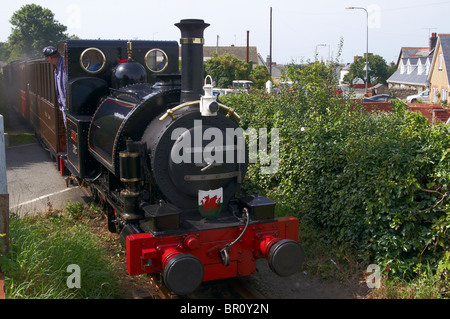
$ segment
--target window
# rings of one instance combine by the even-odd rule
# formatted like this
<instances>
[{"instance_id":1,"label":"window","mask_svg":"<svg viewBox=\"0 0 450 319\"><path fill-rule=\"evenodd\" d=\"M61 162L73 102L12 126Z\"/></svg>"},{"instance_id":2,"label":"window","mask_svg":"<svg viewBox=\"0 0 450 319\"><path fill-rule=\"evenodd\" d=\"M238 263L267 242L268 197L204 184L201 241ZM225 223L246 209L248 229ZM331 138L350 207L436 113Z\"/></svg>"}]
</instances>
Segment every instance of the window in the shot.
<instances>
[{"instance_id":1,"label":"window","mask_svg":"<svg viewBox=\"0 0 450 319\"><path fill-rule=\"evenodd\" d=\"M82 67L85 71L89 73L94 74L98 73L102 71L106 63L106 58L103 52L100 50L96 48L87 48L81 55L80 59L80 63Z\"/></svg>"},{"instance_id":2,"label":"window","mask_svg":"<svg viewBox=\"0 0 450 319\"><path fill-rule=\"evenodd\" d=\"M407 65L407 74L411 74L412 72L413 67L412 66L410 60L408 60Z\"/></svg>"},{"instance_id":3,"label":"window","mask_svg":"<svg viewBox=\"0 0 450 319\"><path fill-rule=\"evenodd\" d=\"M148 69L153 72L158 73L164 71L168 65L168 59L167 54L163 51L159 49L153 49L148 52L147 53L145 57L145 63Z\"/></svg>"},{"instance_id":4,"label":"window","mask_svg":"<svg viewBox=\"0 0 450 319\"><path fill-rule=\"evenodd\" d=\"M423 65L420 60L419 58L418 63L418 75L421 75L423 73L424 69Z\"/></svg>"},{"instance_id":5,"label":"window","mask_svg":"<svg viewBox=\"0 0 450 319\"><path fill-rule=\"evenodd\" d=\"M405 72L405 66L402 60L400 67L400 74L404 74Z\"/></svg>"},{"instance_id":6,"label":"window","mask_svg":"<svg viewBox=\"0 0 450 319\"><path fill-rule=\"evenodd\" d=\"M443 53L439 54L439 70L442 70L443 68L443 54L441 54Z\"/></svg>"},{"instance_id":7,"label":"window","mask_svg":"<svg viewBox=\"0 0 450 319\"><path fill-rule=\"evenodd\" d=\"M447 101L447 96L448 90L446 89L442 89L441 94L441 101Z\"/></svg>"},{"instance_id":8,"label":"window","mask_svg":"<svg viewBox=\"0 0 450 319\"><path fill-rule=\"evenodd\" d=\"M426 64L426 73L428 76L430 69L430 61L431 60L427 59Z\"/></svg>"},{"instance_id":9,"label":"window","mask_svg":"<svg viewBox=\"0 0 450 319\"><path fill-rule=\"evenodd\" d=\"M433 103L437 103L438 101L438 92L439 92L438 88L432 88L433 95L432 96L432 101Z\"/></svg>"}]
</instances>

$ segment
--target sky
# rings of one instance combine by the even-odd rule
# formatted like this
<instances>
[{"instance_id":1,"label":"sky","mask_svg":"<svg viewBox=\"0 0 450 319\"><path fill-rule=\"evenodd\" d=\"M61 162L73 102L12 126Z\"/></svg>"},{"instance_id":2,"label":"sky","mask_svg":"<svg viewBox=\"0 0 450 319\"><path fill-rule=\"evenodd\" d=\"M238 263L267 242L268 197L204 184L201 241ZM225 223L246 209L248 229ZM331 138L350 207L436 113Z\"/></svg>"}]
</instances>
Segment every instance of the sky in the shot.
<instances>
[{"instance_id":1,"label":"sky","mask_svg":"<svg viewBox=\"0 0 450 319\"><path fill-rule=\"evenodd\" d=\"M67 32L83 39L105 39L180 40L180 30L173 25L183 19L202 19L211 25L205 31L205 46L215 46L219 38L219 46L246 46L248 30L250 45L255 47L264 59L270 52L270 8L272 8L272 60L280 64L307 62L314 59L316 51L319 59L326 60L330 57L344 63L351 63L356 55L363 55L366 51L367 29L369 52L382 56L388 63L397 61L401 47L428 47L431 32L450 33L450 1L436 0L314 0L246 0L205 1L193 0L136 0L132 1L98 0L37 0L33 1L16 0L3 2L0 14L0 42L6 42L12 27L9 21L13 13L26 4L34 3L51 10L55 15L55 19L68 27ZM341 55L337 57L341 38L343 42ZM349 6L365 8L361 9L348 10Z\"/></svg>"}]
</instances>

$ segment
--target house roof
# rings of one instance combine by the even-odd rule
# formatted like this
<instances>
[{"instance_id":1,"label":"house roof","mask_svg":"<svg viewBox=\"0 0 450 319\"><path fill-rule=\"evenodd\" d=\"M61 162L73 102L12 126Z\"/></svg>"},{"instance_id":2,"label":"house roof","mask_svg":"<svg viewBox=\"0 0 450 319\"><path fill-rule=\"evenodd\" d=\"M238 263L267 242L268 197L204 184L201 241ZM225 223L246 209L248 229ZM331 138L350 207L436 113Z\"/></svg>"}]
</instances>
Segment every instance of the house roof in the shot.
<instances>
[{"instance_id":1,"label":"house roof","mask_svg":"<svg viewBox=\"0 0 450 319\"><path fill-rule=\"evenodd\" d=\"M427 83L428 74L426 74L418 75L416 71L410 74L400 74L400 70L398 70L386 81L389 83L399 83L413 85L426 85Z\"/></svg>"},{"instance_id":2,"label":"house roof","mask_svg":"<svg viewBox=\"0 0 450 319\"><path fill-rule=\"evenodd\" d=\"M246 61L247 53L247 46L218 46L220 47L212 46L204 46L204 55L205 59L212 57L215 52L216 52L220 55L227 53L231 54L235 56L239 59ZM258 56L257 47L253 46L249 46L249 61L253 61L255 63L259 65L260 63Z\"/></svg>"},{"instance_id":3,"label":"house roof","mask_svg":"<svg viewBox=\"0 0 450 319\"><path fill-rule=\"evenodd\" d=\"M397 67L398 67L401 60L405 58L420 57L426 57L432 54L433 49L431 51L429 47L402 47L397 61Z\"/></svg>"},{"instance_id":4,"label":"house roof","mask_svg":"<svg viewBox=\"0 0 450 319\"><path fill-rule=\"evenodd\" d=\"M444 34L438 34L438 42L437 46L440 45L443 53L444 63L445 63L447 75L450 80L450 34L446 33ZM438 53L433 56L432 64L432 68L433 68L438 58ZM428 80L430 80L431 74L431 72L430 72Z\"/></svg>"},{"instance_id":5,"label":"house roof","mask_svg":"<svg viewBox=\"0 0 450 319\"><path fill-rule=\"evenodd\" d=\"M428 60L431 64L431 57L428 56L424 57L414 57L402 58L400 62L407 68L409 63L410 70L403 70L402 74L402 68L400 64L396 71L387 80L388 83L399 83L411 85L427 85L428 77L429 72L423 72L419 75L419 64L421 64L424 68Z\"/></svg>"},{"instance_id":6,"label":"house roof","mask_svg":"<svg viewBox=\"0 0 450 319\"><path fill-rule=\"evenodd\" d=\"M425 57L429 55L430 53L430 48L428 47L403 47L402 50L402 58L421 57Z\"/></svg>"}]
</instances>

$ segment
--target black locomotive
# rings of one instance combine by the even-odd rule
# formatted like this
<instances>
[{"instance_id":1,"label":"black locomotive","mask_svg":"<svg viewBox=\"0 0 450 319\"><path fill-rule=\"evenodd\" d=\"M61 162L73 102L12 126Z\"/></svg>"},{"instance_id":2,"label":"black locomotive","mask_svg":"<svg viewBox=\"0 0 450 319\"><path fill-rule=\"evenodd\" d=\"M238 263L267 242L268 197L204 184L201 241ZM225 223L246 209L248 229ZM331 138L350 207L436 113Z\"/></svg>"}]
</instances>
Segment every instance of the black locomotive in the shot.
<instances>
[{"instance_id":1,"label":"black locomotive","mask_svg":"<svg viewBox=\"0 0 450 319\"><path fill-rule=\"evenodd\" d=\"M249 275L256 272L255 258L267 258L272 271L285 277L297 271L303 259L303 253L298 243L298 220L292 217L274 218L275 203L261 196L236 197L246 173L248 162L244 135L238 124L238 115L231 109L217 101L212 94L212 79L204 80L203 61L203 34L208 25L202 20L183 20L175 25L181 30L182 73L179 72L179 44L175 41L102 41L68 40L58 44L58 51L64 56L68 79L66 97L67 120L63 143L53 143L62 147L48 147L59 160L61 169L90 189L92 196L102 202L107 212L109 231L120 233L121 241L127 251L127 269L129 274L160 273L166 286L176 294L185 294L195 290L202 281ZM14 68L22 70L22 87L10 87L12 94L11 103L15 103L46 143L59 140L58 134L64 127L54 97L54 91L43 90L52 98L43 99L42 88L46 81L53 81L53 73L40 71L49 67L41 59L12 63L7 70L8 83L14 83ZM46 119L41 119L43 100L54 107L52 111L44 111L53 118L52 131L56 137L48 137Z\"/></svg>"}]
</instances>

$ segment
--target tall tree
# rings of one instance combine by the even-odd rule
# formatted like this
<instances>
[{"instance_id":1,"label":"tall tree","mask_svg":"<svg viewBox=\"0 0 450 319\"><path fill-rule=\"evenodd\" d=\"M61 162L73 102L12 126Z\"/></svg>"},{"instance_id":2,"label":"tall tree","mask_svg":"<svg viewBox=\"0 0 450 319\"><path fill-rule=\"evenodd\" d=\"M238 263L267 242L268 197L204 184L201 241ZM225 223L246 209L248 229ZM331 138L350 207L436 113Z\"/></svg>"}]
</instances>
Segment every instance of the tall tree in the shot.
<instances>
[{"instance_id":1,"label":"tall tree","mask_svg":"<svg viewBox=\"0 0 450 319\"><path fill-rule=\"evenodd\" d=\"M241 80L246 79L250 75L251 69L251 65L233 55L226 53L222 55L218 55L217 53L214 53L212 58L205 62L204 66L205 74L211 75L213 79L216 83L216 86L222 88L226 88L232 85L232 80Z\"/></svg>"},{"instance_id":2,"label":"tall tree","mask_svg":"<svg viewBox=\"0 0 450 319\"><path fill-rule=\"evenodd\" d=\"M7 61L10 54L10 50L8 44L9 43L4 42L0 42L0 61L4 61L3 62Z\"/></svg>"},{"instance_id":3,"label":"tall tree","mask_svg":"<svg viewBox=\"0 0 450 319\"><path fill-rule=\"evenodd\" d=\"M54 13L48 9L44 8L39 5L33 4L27 4L13 14L10 21L13 27L12 32L8 39L11 50L11 58L21 58L38 56L42 54L42 48L49 45L55 46L59 41L69 37L66 33L67 27L61 24L54 19Z\"/></svg>"},{"instance_id":4,"label":"tall tree","mask_svg":"<svg viewBox=\"0 0 450 319\"><path fill-rule=\"evenodd\" d=\"M369 55L368 60L370 69L368 74L369 76L369 82L374 84L379 83L385 83L389 75L388 71L388 67L386 62L381 56L377 55ZM343 79L351 83L355 78L359 78L365 81L365 65L366 61L365 57L360 57L350 65L350 69L348 74Z\"/></svg>"},{"instance_id":5,"label":"tall tree","mask_svg":"<svg viewBox=\"0 0 450 319\"><path fill-rule=\"evenodd\" d=\"M268 80L270 80L270 74L267 69L264 65L259 65L255 67L254 67L250 73L249 78L253 82L255 87L258 88L265 88L265 85Z\"/></svg>"}]
</instances>

